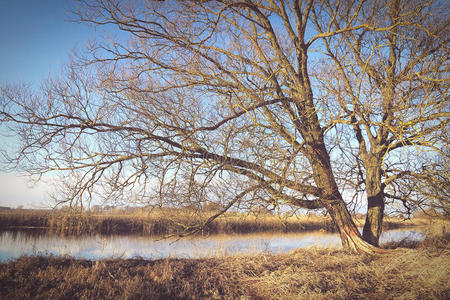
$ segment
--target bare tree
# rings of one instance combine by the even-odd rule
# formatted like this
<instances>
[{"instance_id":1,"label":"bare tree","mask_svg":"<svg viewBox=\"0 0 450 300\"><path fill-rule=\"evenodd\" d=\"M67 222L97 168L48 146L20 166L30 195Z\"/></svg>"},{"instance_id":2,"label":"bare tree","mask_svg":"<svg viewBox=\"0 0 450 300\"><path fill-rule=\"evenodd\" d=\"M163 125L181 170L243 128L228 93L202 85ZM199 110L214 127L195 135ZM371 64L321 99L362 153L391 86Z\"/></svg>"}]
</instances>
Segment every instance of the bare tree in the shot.
<instances>
[{"instance_id":1,"label":"bare tree","mask_svg":"<svg viewBox=\"0 0 450 300\"><path fill-rule=\"evenodd\" d=\"M79 19L99 26L114 25L129 37L125 42L121 36L95 43L67 69L61 78L48 81L39 93L30 92L25 87L9 86L3 88L1 96L1 121L19 134L23 143L18 155L14 160L33 173L40 174L52 171L62 172L69 188L64 201L82 203L96 192L108 199L120 199L131 193L149 203L166 203L184 206L201 203L208 199L220 201L224 209L208 218L207 223L234 206L264 201L275 206L285 203L307 209L324 208L330 214L339 230L343 246L351 251L373 253L381 250L363 240L353 221L339 189L326 140L328 131L333 125L313 84L310 69L319 67L323 56L311 54L313 44L323 48L322 37L328 42L344 33L347 40L371 29L371 23L360 24L353 19L340 19L339 10L328 16L322 2L311 1L129 1L99 0L95 1L80 1ZM318 33L310 19L322 14L327 19L326 29ZM357 16L364 12L366 0L351 4L350 11ZM391 33L391 27L378 26L377 32Z\"/></svg>"},{"instance_id":2,"label":"bare tree","mask_svg":"<svg viewBox=\"0 0 450 300\"><path fill-rule=\"evenodd\" d=\"M358 147L354 166L363 181L367 195L368 207L363 234L364 239L374 245L378 245L387 198L397 201L401 201L409 211L413 196L418 194L410 187L406 189L405 180L425 180L430 173L423 172L428 157L440 152L448 165L449 141L447 135L450 113L448 95L449 21L449 5L444 1L431 1L423 2L396 0L392 1L373 1L361 2L358 10L348 2L325 3L316 9L314 16L316 27L322 36L327 55L335 64L328 67L326 76L321 76L323 96L335 104L329 105L332 123L347 124L352 128ZM328 37L330 31L345 30L341 36ZM442 176L448 184L450 177L447 168ZM349 24L354 27L361 26L358 30L346 31Z\"/></svg>"}]
</instances>

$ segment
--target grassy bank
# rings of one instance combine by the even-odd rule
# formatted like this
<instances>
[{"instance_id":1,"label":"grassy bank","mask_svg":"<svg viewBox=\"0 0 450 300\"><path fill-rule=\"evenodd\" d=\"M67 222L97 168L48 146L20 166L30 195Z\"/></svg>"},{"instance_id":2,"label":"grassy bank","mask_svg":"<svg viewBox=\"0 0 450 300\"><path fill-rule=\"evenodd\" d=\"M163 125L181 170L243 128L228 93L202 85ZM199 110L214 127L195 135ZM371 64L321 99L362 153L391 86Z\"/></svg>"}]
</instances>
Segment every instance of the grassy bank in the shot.
<instances>
[{"instance_id":1,"label":"grassy bank","mask_svg":"<svg viewBox=\"0 0 450 300\"><path fill-rule=\"evenodd\" d=\"M180 233L189 225L199 224L215 212L199 215L187 210L163 209L149 211L139 210L132 212L117 210L106 212L88 213L78 214L59 211L45 210L12 210L0 212L0 230L31 227L43 228L52 233L66 235L90 234L94 233L107 234L126 234L163 235ZM209 234L224 233L286 232L298 232L320 230L335 232L335 227L331 219L325 216L310 215L306 216L302 215L283 218L269 214L249 215L234 213L228 213L205 227L203 233ZM405 221L401 219L389 218L384 223L384 230L415 225L423 225L429 222L424 219L416 219L412 221ZM363 219L356 219L358 225L363 226Z\"/></svg>"},{"instance_id":2,"label":"grassy bank","mask_svg":"<svg viewBox=\"0 0 450 300\"><path fill-rule=\"evenodd\" d=\"M206 259L166 259L150 261L141 259L91 261L57 257L24 257L0 265L0 299L7 299L450 299L450 248L449 243L450 235L447 229L441 226L421 244L407 245L413 249L401 248L386 254L376 256L350 255L343 250L319 249L298 250L284 255L229 256Z\"/></svg>"}]
</instances>

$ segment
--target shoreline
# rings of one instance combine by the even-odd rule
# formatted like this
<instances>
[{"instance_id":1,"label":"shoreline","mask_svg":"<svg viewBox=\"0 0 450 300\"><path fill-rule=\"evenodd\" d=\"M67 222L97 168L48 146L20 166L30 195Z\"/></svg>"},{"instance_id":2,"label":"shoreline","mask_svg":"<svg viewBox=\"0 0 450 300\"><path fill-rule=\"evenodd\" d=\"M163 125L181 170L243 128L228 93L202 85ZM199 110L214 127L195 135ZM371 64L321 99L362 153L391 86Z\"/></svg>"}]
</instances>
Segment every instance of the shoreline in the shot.
<instances>
[{"instance_id":1,"label":"shoreline","mask_svg":"<svg viewBox=\"0 0 450 300\"><path fill-rule=\"evenodd\" d=\"M252 255L225 255L212 258L177 258L147 259L140 258L122 259L118 258L98 260L78 259L66 256L26 256L0 263L0 299L7 299L320 299L450 299L450 267L450 236L448 220L438 220L428 227L425 241L410 243L400 242L383 246L387 249L396 249L380 255L356 255L341 249L330 249L315 247L294 250L284 254L267 253Z\"/></svg>"},{"instance_id":2,"label":"shoreline","mask_svg":"<svg viewBox=\"0 0 450 300\"><path fill-rule=\"evenodd\" d=\"M139 259L111 259L96 261L66 257L58 257L26 256L0 264L0 299L77 299L81 298L92 299L238 299L383 299L389 298L426 299L447 299L450 295L448 262L450 258L449 246L439 247L416 245L414 249L401 248L386 254L374 256L348 254L344 250L315 248L296 250L283 254L242 255L199 259L182 259L170 258L153 260Z\"/></svg>"}]
</instances>

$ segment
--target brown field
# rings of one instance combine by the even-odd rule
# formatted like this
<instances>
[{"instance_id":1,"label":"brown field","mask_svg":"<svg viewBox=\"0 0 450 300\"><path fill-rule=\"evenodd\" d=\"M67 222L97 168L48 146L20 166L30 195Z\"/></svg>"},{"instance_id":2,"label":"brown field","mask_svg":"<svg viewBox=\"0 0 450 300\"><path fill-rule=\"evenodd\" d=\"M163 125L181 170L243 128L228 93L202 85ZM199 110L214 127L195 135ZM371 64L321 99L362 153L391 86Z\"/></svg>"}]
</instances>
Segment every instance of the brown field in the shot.
<instances>
[{"instance_id":1,"label":"brown field","mask_svg":"<svg viewBox=\"0 0 450 300\"><path fill-rule=\"evenodd\" d=\"M23 257L0 265L0 299L7 299L450 299L450 235L448 221L439 221L430 226L426 240L412 245L402 245L410 248L398 248L385 254L375 256L351 255L342 250L312 248L304 250L298 250L282 255L226 256L204 259L178 259L144 260L139 258L123 260L119 259L95 261L79 260L68 257Z\"/></svg>"},{"instance_id":2,"label":"brown field","mask_svg":"<svg viewBox=\"0 0 450 300\"><path fill-rule=\"evenodd\" d=\"M191 211L179 209L164 209L147 211L143 210L130 211L116 209L108 212L86 213L81 214L54 210L16 210L0 211L0 230L28 228L41 228L46 230L50 233L66 235L74 235L98 233L103 234L131 234L154 235L164 235L181 233L189 225L199 224L215 212L199 215ZM320 230L335 232L335 227L330 217L314 215L303 215L287 217L280 217L266 213L257 215L237 213L227 213L204 228L202 232L206 234L229 233L282 232L298 232ZM425 218L418 218L411 220L405 220L398 218L386 218L383 229L390 229L429 224L429 220ZM356 217L356 222L361 227L364 223L364 219Z\"/></svg>"}]
</instances>

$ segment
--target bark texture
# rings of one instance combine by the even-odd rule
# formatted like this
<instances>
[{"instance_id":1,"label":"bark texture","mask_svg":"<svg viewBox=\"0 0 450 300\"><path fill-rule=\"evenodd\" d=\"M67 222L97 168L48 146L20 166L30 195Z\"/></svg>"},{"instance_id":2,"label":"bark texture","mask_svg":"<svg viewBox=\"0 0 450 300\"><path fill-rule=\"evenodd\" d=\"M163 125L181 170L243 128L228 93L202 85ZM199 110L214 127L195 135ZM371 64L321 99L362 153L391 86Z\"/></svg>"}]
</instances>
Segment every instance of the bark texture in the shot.
<instances>
[{"instance_id":1,"label":"bark texture","mask_svg":"<svg viewBox=\"0 0 450 300\"><path fill-rule=\"evenodd\" d=\"M375 246L379 246L379 240L382 230L383 219L384 213L384 201L382 192L375 195L368 197L368 208L365 222L363 230L363 236L364 240Z\"/></svg>"},{"instance_id":2,"label":"bark texture","mask_svg":"<svg viewBox=\"0 0 450 300\"><path fill-rule=\"evenodd\" d=\"M384 215L384 185L381 180L381 159L373 157L368 159L366 167L366 178L367 200L368 202L366 218L363 230L363 239L374 246L379 246L379 239L382 232L383 219Z\"/></svg>"},{"instance_id":3,"label":"bark texture","mask_svg":"<svg viewBox=\"0 0 450 300\"><path fill-rule=\"evenodd\" d=\"M328 212L329 212L337 227L340 235L343 247L351 252L372 254L384 252L383 250L364 240L357 228L349 212L341 194L338 189L332 170L329 166L330 164L330 158L328 153L324 144L318 143L310 153L312 154L310 158L314 172L316 184L320 187L325 196L322 201Z\"/></svg>"}]
</instances>

